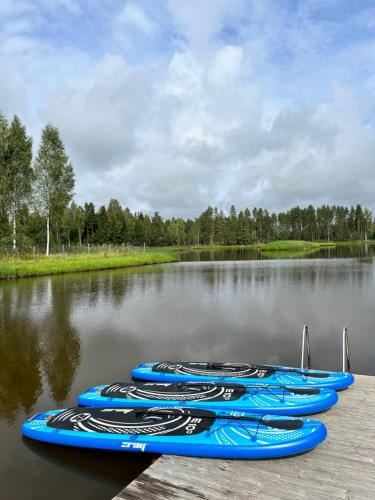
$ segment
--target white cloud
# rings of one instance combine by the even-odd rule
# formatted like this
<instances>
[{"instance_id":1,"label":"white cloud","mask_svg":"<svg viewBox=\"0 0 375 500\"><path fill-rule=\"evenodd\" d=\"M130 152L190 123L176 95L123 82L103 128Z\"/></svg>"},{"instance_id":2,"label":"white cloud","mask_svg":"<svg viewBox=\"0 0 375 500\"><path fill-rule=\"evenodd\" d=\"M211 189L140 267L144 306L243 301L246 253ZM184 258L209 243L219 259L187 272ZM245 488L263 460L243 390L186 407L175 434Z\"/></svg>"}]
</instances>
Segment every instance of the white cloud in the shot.
<instances>
[{"instance_id":1,"label":"white cloud","mask_svg":"<svg viewBox=\"0 0 375 500\"><path fill-rule=\"evenodd\" d=\"M126 3L115 17L114 21L117 30L125 30L129 27L133 27L140 31L147 36L151 37L155 34L157 27L137 5L133 3Z\"/></svg>"},{"instance_id":2,"label":"white cloud","mask_svg":"<svg viewBox=\"0 0 375 500\"><path fill-rule=\"evenodd\" d=\"M259 2L210 0L198 1L159 0L154 2L124 2L120 10L108 9L104 17L103 3L96 19L83 3L65 2L57 22L64 35L54 39L52 30L45 36L46 27L57 11L44 11L41 2L18 2L13 15L5 2L0 10L0 72L7 77L0 79L0 108L8 114L19 113L37 139L40 127L51 120L59 127L77 172L77 193L79 201L93 200L97 204L107 203L112 196L136 210L159 210L165 215L194 216L211 203L227 209L233 202L240 207L260 205L273 209L287 208L298 203L366 203L374 208L375 173L372 163L375 151L374 126L375 94L374 45L371 37L362 35L367 26L360 11L356 16L325 16L325 12L336 7L330 2L303 2L293 11L278 2L269 1ZM87 21L75 38L65 38L72 16L83 15ZM95 48L85 42L86 29L99 34ZM359 35L355 36L356 27L360 26Z\"/></svg>"},{"instance_id":3,"label":"white cloud","mask_svg":"<svg viewBox=\"0 0 375 500\"><path fill-rule=\"evenodd\" d=\"M236 81L236 78L241 74L241 70L243 55L243 51L241 47L231 46L225 46L217 53L209 69L208 77L213 84L221 87L226 85L232 81Z\"/></svg>"}]
</instances>

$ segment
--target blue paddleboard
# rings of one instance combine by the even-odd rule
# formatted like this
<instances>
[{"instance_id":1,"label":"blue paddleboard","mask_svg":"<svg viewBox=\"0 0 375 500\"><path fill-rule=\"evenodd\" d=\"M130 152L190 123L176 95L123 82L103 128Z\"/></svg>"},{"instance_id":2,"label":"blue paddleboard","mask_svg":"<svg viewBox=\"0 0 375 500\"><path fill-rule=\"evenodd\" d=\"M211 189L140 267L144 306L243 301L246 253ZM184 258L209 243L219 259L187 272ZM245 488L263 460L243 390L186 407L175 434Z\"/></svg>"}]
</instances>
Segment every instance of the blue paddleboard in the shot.
<instances>
[{"instance_id":1,"label":"blue paddleboard","mask_svg":"<svg viewBox=\"0 0 375 500\"><path fill-rule=\"evenodd\" d=\"M242 459L257 459L287 456L307 451L315 447L325 439L327 432L323 423L314 420L271 415L258 415L241 412L218 412L187 407L111 408L78 408L58 410L37 414L23 424L22 431L24 436L49 443L79 447L130 452L145 452L215 458Z\"/></svg>"},{"instance_id":2,"label":"blue paddleboard","mask_svg":"<svg viewBox=\"0 0 375 500\"><path fill-rule=\"evenodd\" d=\"M233 382L237 380L244 384L279 385L293 386L293 385L342 390L353 384L355 378L349 373L309 370L300 370L296 368L268 365L259 365L239 363L227 363L164 361L164 362L142 363L132 370L132 378L160 382L185 382L189 381L216 382Z\"/></svg>"},{"instance_id":3,"label":"blue paddleboard","mask_svg":"<svg viewBox=\"0 0 375 500\"><path fill-rule=\"evenodd\" d=\"M156 406L189 406L197 408L221 411L230 410L252 412L262 414L292 415L297 416L320 412L328 409L336 403L338 399L337 393L332 390L307 387L302 388L254 385L246 385L238 383L196 382L170 383L144 382L135 382L131 383L116 383L109 385L97 386L89 389L78 397L78 404L82 406L99 407L147 407L151 405Z\"/></svg>"}]
</instances>

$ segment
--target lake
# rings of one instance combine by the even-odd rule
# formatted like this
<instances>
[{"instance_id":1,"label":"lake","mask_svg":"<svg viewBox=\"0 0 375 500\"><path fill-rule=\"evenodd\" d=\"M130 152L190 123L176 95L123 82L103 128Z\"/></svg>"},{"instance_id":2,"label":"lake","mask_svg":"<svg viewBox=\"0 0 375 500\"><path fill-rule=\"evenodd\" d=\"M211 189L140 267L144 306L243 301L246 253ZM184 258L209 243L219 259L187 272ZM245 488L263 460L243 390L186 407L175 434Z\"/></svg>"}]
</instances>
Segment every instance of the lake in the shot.
<instances>
[{"instance_id":1,"label":"lake","mask_svg":"<svg viewBox=\"0 0 375 500\"><path fill-rule=\"evenodd\" d=\"M108 499L150 464L150 457L72 449L33 442L21 437L20 427L25 418L40 411L74 405L76 396L89 386L128 380L130 368L143 361L170 359L259 362L296 365L300 363L301 333L304 322L309 324L313 368L337 370L341 368L341 332L344 325L349 327L352 372L375 375L375 335L374 321L375 273L374 246L327 249L307 254L279 254L267 255L247 250L189 252L182 254L180 263L134 269L74 274L0 282L0 500L47 499Z\"/></svg>"}]
</instances>

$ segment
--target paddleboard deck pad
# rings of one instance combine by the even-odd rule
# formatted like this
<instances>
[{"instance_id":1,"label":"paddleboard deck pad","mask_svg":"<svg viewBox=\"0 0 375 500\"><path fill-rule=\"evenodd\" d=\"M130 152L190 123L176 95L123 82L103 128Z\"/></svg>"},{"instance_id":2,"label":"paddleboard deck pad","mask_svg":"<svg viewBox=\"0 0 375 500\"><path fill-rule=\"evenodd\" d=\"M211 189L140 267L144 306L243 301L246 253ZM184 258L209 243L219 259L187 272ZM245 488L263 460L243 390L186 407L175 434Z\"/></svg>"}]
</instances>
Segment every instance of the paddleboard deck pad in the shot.
<instances>
[{"instance_id":1,"label":"paddleboard deck pad","mask_svg":"<svg viewBox=\"0 0 375 500\"><path fill-rule=\"evenodd\" d=\"M242 412L218 412L193 408L166 407L130 408L77 408L58 410L37 414L23 424L22 431L26 437L50 443L69 446L132 452L144 452L214 458L257 459L288 456L311 450L325 439L327 432L323 423L314 420L271 415L259 415Z\"/></svg>"},{"instance_id":2,"label":"paddleboard deck pad","mask_svg":"<svg viewBox=\"0 0 375 500\"><path fill-rule=\"evenodd\" d=\"M259 365L239 363L184 362L176 361L164 361L164 362L142 363L132 370L132 378L160 382L182 382L193 381L232 382L237 379L242 383L247 384L278 385L293 385L342 390L353 384L355 378L349 373L309 370L300 370L296 368L268 365Z\"/></svg>"},{"instance_id":3,"label":"paddleboard deck pad","mask_svg":"<svg viewBox=\"0 0 375 500\"><path fill-rule=\"evenodd\" d=\"M291 415L295 416L304 415L320 412L328 409L336 403L338 399L336 392L332 390L306 387L301 388L281 386L244 385L240 383L192 382L171 383L145 382L134 382L132 383L116 383L109 385L97 386L89 389L78 397L78 404L82 406L99 407L146 407L150 405L157 406L189 406L204 409L246 411L263 414Z\"/></svg>"}]
</instances>

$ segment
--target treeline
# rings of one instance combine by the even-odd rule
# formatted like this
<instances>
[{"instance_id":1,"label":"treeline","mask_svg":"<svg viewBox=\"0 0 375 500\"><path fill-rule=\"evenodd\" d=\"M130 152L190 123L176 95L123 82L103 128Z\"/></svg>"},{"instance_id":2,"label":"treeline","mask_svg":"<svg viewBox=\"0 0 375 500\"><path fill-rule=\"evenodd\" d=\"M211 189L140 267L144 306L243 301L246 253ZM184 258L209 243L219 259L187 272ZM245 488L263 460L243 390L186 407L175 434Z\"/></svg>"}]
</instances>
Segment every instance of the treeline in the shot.
<instances>
[{"instance_id":1,"label":"treeline","mask_svg":"<svg viewBox=\"0 0 375 500\"><path fill-rule=\"evenodd\" d=\"M152 216L139 212L133 213L113 198L107 206L95 207L93 203L85 203L82 207L73 202L74 176L73 168L66 154L57 129L49 124L43 129L41 141L36 157L32 159L32 142L17 116L9 123L0 114L0 242L3 247L11 245L15 251L45 245L48 254L50 244L61 247L61 245L107 244L148 246L215 244L227 245L248 244L278 240L338 241L363 240L374 237L375 224L371 212L360 205L348 207L323 205L317 208L310 205L306 208L295 207L286 212L274 213L262 208L239 210L232 206L229 213L210 207L194 219L170 218L164 220L157 211Z\"/></svg>"},{"instance_id":2,"label":"treeline","mask_svg":"<svg viewBox=\"0 0 375 500\"><path fill-rule=\"evenodd\" d=\"M29 233L34 220L44 227L37 230L43 232L47 256L50 248L50 231L51 223L55 230L61 225L62 216L65 212L73 196L74 184L74 175L73 168L66 153L57 128L50 124L46 125L42 132L41 140L36 157L32 158L32 138L27 133L19 118L15 115L10 124L0 112L0 240L3 245L12 240L12 247L14 251L28 243L34 243L39 239Z\"/></svg>"}]
</instances>

